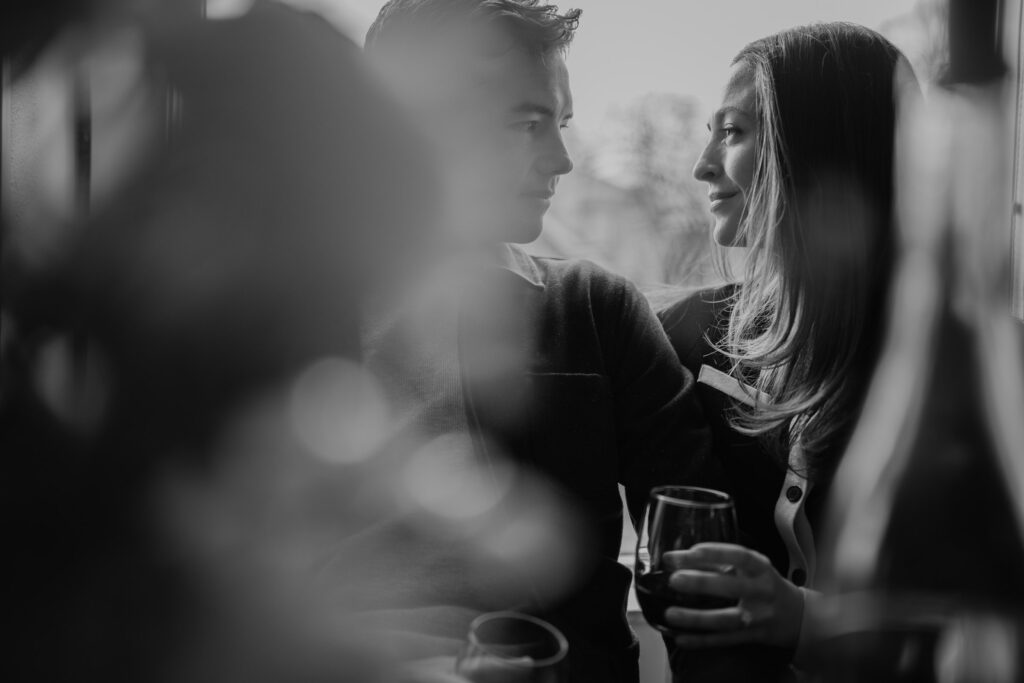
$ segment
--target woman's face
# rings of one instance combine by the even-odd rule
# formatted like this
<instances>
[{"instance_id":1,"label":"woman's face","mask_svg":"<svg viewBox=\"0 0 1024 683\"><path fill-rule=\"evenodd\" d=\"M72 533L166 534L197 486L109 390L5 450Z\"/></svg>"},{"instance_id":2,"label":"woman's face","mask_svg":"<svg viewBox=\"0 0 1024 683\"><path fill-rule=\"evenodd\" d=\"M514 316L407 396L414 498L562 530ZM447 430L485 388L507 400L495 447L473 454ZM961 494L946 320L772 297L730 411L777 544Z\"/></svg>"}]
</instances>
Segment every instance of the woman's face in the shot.
<instances>
[{"instance_id":1,"label":"woman's face","mask_svg":"<svg viewBox=\"0 0 1024 683\"><path fill-rule=\"evenodd\" d=\"M713 235L716 242L724 246L744 246L742 240L737 241L737 235L748 197L754 171L756 148L760 125L756 113L753 69L742 62L733 66L723 93L721 103L709 121L710 140L693 168L694 177L708 184L710 208L714 220Z\"/></svg>"}]
</instances>

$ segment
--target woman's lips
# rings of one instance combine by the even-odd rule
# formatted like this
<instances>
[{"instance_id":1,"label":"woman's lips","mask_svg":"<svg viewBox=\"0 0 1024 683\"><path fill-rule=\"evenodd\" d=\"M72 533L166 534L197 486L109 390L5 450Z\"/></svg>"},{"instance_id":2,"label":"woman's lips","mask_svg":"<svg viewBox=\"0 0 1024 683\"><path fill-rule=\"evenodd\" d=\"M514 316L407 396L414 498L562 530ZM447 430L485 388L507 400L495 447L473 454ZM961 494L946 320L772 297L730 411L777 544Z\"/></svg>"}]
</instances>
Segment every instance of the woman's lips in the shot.
<instances>
[{"instance_id":1,"label":"woman's lips","mask_svg":"<svg viewBox=\"0 0 1024 683\"><path fill-rule=\"evenodd\" d=\"M709 194L710 204L711 211L713 211L723 206L727 202L738 195L738 192L715 192Z\"/></svg>"}]
</instances>

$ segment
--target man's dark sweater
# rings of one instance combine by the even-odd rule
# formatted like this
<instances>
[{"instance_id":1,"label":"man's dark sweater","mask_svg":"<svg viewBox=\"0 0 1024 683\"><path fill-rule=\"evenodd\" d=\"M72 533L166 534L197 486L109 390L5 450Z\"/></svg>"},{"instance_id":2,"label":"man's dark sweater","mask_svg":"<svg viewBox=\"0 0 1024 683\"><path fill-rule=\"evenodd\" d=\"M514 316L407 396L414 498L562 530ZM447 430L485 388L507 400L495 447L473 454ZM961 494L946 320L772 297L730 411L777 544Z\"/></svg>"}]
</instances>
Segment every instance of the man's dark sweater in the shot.
<instances>
[{"instance_id":1,"label":"man's dark sweater","mask_svg":"<svg viewBox=\"0 0 1024 683\"><path fill-rule=\"evenodd\" d=\"M528 392L523 411L513 419L464 376L461 385L470 431L485 435L505 456L546 476L581 513L592 541L586 550L588 571L575 582L575 589L557 605L536 605L536 611L560 628L570 641L570 669L573 682L636 681L638 649L624 613L631 576L619 562L623 510L617 485L624 485L630 514L637 522L651 486L670 483L692 483L709 450L709 430L695 398L693 377L680 363L656 317L639 291L627 281L585 261L532 257L511 246L505 266L491 274L513 293L509 316L526 311L531 329L524 342L528 344L526 382ZM499 605L479 604L480 591L466 589L466 576L451 580L450 591L436 573L421 577L436 602L478 610L496 609ZM465 335L465 314L458 333ZM468 355L460 342L461 355Z\"/></svg>"},{"instance_id":2,"label":"man's dark sweater","mask_svg":"<svg viewBox=\"0 0 1024 683\"><path fill-rule=\"evenodd\" d=\"M519 434L505 434L503 441L516 459L532 464L573 497L596 533L597 569L574 596L546 616L565 631L571 643L573 681L629 681L637 678L636 653L624 610L631 575L617 560L621 541L622 509L617 484L624 485L631 518L638 522L650 488L659 484L692 482L709 449L709 431L695 399L693 376L680 365L662 327L639 291L629 282L586 261L528 257L513 249L516 271L534 285L524 295L535 299L537 341L531 373L534 388L532 410Z\"/></svg>"}]
</instances>

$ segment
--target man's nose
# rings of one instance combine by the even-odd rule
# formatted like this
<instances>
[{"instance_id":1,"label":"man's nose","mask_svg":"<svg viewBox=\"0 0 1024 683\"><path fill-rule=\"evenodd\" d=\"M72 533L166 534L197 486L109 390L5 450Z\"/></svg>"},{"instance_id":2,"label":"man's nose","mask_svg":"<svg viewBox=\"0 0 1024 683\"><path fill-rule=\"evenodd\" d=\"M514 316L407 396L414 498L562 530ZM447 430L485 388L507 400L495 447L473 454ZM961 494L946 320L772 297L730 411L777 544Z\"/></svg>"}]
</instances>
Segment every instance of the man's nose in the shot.
<instances>
[{"instance_id":1,"label":"man's nose","mask_svg":"<svg viewBox=\"0 0 1024 683\"><path fill-rule=\"evenodd\" d=\"M546 150L541 163L541 170L544 174L556 176L567 174L573 170L574 166L569 152L566 146L563 138L560 134L556 134Z\"/></svg>"}]
</instances>

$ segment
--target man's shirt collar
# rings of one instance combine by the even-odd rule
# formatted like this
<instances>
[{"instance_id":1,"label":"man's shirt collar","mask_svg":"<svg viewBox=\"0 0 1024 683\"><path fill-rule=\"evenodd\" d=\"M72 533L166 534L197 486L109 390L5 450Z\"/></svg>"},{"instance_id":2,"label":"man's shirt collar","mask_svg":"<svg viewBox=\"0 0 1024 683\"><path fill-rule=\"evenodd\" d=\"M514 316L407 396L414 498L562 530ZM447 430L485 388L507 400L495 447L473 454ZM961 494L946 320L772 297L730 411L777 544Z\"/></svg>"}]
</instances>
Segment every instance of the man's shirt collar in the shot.
<instances>
[{"instance_id":1,"label":"man's shirt collar","mask_svg":"<svg viewBox=\"0 0 1024 683\"><path fill-rule=\"evenodd\" d=\"M538 290L546 290L540 270L535 262L522 248L517 245L507 243L502 245L501 255L501 267L513 273Z\"/></svg>"}]
</instances>

